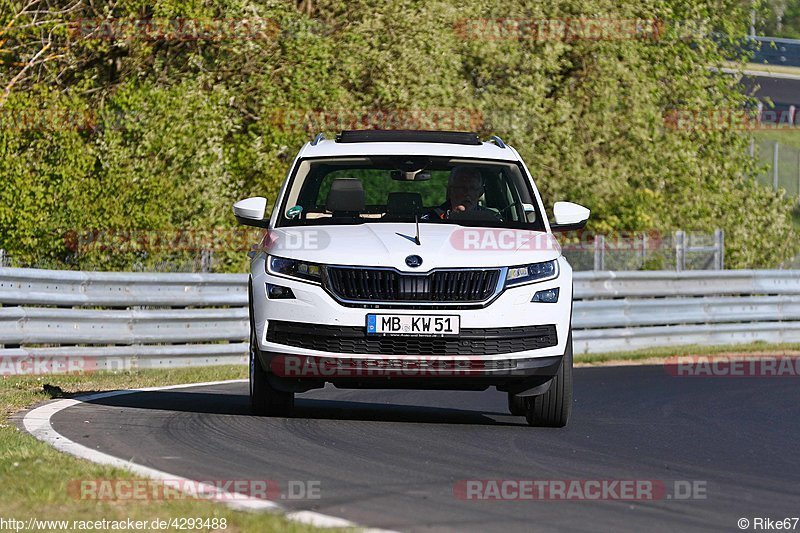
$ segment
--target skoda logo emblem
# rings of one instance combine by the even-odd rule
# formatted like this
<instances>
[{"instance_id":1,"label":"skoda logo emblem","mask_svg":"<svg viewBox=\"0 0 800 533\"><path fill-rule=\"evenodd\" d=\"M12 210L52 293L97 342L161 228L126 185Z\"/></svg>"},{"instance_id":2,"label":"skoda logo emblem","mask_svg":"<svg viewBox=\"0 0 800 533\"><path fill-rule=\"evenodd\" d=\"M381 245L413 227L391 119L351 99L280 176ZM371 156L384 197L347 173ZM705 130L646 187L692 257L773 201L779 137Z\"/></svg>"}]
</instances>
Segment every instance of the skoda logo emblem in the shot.
<instances>
[{"instance_id":1,"label":"skoda logo emblem","mask_svg":"<svg viewBox=\"0 0 800 533\"><path fill-rule=\"evenodd\" d=\"M421 257L417 255L411 255L406 257L405 262L409 267L415 268L421 266L421 265L423 261Z\"/></svg>"}]
</instances>

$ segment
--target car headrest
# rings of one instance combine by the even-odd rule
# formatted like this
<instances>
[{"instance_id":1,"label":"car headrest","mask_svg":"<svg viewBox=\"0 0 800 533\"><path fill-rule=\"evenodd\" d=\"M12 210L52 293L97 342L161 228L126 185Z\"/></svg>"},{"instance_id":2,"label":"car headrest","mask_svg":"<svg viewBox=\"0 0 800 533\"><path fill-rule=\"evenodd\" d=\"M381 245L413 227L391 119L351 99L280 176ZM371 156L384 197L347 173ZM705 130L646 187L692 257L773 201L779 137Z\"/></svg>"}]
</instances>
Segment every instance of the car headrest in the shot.
<instances>
[{"instance_id":1,"label":"car headrest","mask_svg":"<svg viewBox=\"0 0 800 533\"><path fill-rule=\"evenodd\" d=\"M387 209L386 211L388 215L413 215L415 211L420 209L422 205L422 198L420 193L412 192L392 192L388 194L387 201Z\"/></svg>"},{"instance_id":2,"label":"car headrest","mask_svg":"<svg viewBox=\"0 0 800 533\"><path fill-rule=\"evenodd\" d=\"M358 212L365 210L365 196L363 186L360 180L353 178L337 178L332 181L331 187L326 200L326 210L333 212Z\"/></svg>"}]
</instances>

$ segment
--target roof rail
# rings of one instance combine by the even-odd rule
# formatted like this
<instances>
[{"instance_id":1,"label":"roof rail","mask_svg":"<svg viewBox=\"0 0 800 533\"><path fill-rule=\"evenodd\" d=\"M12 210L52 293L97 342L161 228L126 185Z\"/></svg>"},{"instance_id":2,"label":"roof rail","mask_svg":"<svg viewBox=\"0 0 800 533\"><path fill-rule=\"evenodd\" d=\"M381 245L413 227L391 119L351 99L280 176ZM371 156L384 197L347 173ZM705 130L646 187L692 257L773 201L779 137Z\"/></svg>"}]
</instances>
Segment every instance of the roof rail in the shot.
<instances>
[{"instance_id":1,"label":"roof rail","mask_svg":"<svg viewBox=\"0 0 800 533\"><path fill-rule=\"evenodd\" d=\"M316 146L321 140L325 140L325 137L323 133L318 133L315 137L311 143L311 146Z\"/></svg>"},{"instance_id":2,"label":"roof rail","mask_svg":"<svg viewBox=\"0 0 800 533\"><path fill-rule=\"evenodd\" d=\"M506 145L499 136L494 135L489 138L487 142L493 142L500 148L506 148Z\"/></svg>"}]
</instances>

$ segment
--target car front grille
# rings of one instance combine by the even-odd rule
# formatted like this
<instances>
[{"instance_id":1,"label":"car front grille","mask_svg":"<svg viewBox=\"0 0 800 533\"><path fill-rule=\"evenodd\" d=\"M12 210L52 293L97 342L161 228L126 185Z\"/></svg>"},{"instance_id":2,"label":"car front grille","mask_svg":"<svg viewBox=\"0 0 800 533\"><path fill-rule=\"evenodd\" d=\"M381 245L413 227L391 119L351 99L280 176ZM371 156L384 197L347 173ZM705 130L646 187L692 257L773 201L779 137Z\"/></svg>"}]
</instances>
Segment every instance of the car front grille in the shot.
<instances>
[{"instance_id":1,"label":"car front grille","mask_svg":"<svg viewBox=\"0 0 800 533\"><path fill-rule=\"evenodd\" d=\"M439 270L426 274L407 274L388 269L353 268L343 267L327 267L327 286L334 295L344 300L362 302L421 302L442 303L446 302L477 303L484 302L495 293L500 277L501 269L463 270Z\"/></svg>"},{"instance_id":2,"label":"car front grille","mask_svg":"<svg viewBox=\"0 0 800 533\"><path fill-rule=\"evenodd\" d=\"M434 356L441 355L498 355L556 346L558 342L555 325L543 325L499 328L462 328L458 336L445 337L389 336L366 335L366 327L310 324L269 320L266 341L293 347L339 354L412 355Z\"/></svg>"}]
</instances>

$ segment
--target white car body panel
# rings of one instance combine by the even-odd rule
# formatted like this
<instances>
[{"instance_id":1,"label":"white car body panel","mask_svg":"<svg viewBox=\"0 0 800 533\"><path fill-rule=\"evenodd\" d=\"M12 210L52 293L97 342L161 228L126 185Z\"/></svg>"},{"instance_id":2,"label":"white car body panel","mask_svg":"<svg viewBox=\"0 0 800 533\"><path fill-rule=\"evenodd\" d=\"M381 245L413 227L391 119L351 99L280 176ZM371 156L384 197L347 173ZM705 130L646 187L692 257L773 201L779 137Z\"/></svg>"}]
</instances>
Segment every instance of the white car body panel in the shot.
<instances>
[{"instance_id":1,"label":"white car body panel","mask_svg":"<svg viewBox=\"0 0 800 533\"><path fill-rule=\"evenodd\" d=\"M319 285L267 274L265 268L266 253L262 252L253 259L252 280L254 293L253 310L257 318L255 325L261 350L297 355L318 355L357 358L373 358L380 354L362 355L335 354L301 349L265 342L268 320L293 321L307 323L311 329L314 324L364 327L367 313L425 314L429 315L460 314L462 328L485 328L522 326L534 324L556 324L558 344L552 347L510 354L490 355L483 356L488 360L523 359L560 355L564 353L571 317L572 285L572 269L563 257L559 258L560 275L552 280L506 289L495 301L485 308L453 311L413 309L380 310L348 307L340 305ZM290 287L295 295L294 300L270 300L266 298L266 282ZM560 287L559 302L554 304L529 302L536 291ZM458 359L460 356L439 356L443 359Z\"/></svg>"},{"instance_id":2,"label":"white car body panel","mask_svg":"<svg viewBox=\"0 0 800 533\"><path fill-rule=\"evenodd\" d=\"M367 313L440 315L446 312L441 309L368 308L343 306L319 284L267 273L266 262L269 255L328 265L387 267L403 272L422 273L441 268L504 267L558 260L559 274L555 279L507 288L485 307L452 311L461 317L461 328L487 328L555 324L559 344L550 347L522 352L482 356L487 360L517 360L564 355L571 326L572 302L572 270L551 232L543 202L529 171L515 149L485 142L478 146L437 143L389 142L337 143L330 139L304 145L293 162L275 201L267 234L251 263L252 301L253 320L259 347L263 352L358 359L383 357L379 354L334 354L266 342L266 332L270 320L306 323L311 331L315 325L330 325L364 327ZM413 242L416 231L414 223L366 223L351 225L317 225L298 227L276 227L289 182L300 162L312 158L345 157L363 157L369 155L421 155L514 162L521 165L531 186L547 231L537 232L508 229L466 228L455 224L419 223L420 246ZM459 244L460 233L466 230L496 232L499 245L493 249L467 249ZM295 299L269 300L266 294L266 283L290 287ZM534 303L530 300L536 292L557 287L560 291L558 303ZM411 254L421 256L424 263L418 268L408 268L404 259ZM435 356L442 359L455 359L461 356Z\"/></svg>"},{"instance_id":3,"label":"white car body panel","mask_svg":"<svg viewBox=\"0 0 800 533\"><path fill-rule=\"evenodd\" d=\"M500 267L542 262L558 258L561 254L560 246L552 234L505 229L471 228L448 224L420 223L420 246L413 241L416 232L414 223L367 223L347 226L313 226L271 229L269 242L264 245L271 255L330 265L340 265L394 267L402 271L421 272L443 267ZM421 255L425 260L421 268L408 268L404 259L411 254Z\"/></svg>"}]
</instances>

